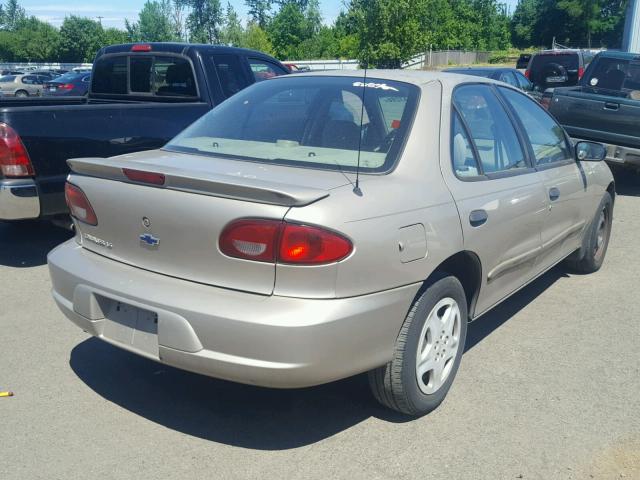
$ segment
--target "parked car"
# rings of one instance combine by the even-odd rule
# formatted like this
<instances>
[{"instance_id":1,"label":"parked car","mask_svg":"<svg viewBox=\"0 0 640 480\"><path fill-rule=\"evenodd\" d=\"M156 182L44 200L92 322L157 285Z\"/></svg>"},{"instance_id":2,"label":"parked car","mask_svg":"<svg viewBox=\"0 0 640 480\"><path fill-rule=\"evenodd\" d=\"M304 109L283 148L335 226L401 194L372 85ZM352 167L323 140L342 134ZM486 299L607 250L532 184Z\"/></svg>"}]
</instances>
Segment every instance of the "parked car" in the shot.
<instances>
[{"instance_id":1,"label":"parked car","mask_svg":"<svg viewBox=\"0 0 640 480\"><path fill-rule=\"evenodd\" d=\"M45 80L42 76L31 74L23 74L19 75L8 75L0 77L0 86L5 96L25 97L41 95L42 87Z\"/></svg>"},{"instance_id":2,"label":"parked car","mask_svg":"<svg viewBox=\"0 0 640 480\"><path fill-rule=\"evenodd\" d=\"M467 67L465 68L451 68L443 70L446 72L463 74L488 78L503 82L515 87L529 94L538 100L541 98L541 94L535 91L532 83L520 72L516 69L501 67Z\"/></svg>"},{"instance_id":3,"label":"parked car","mask_svg":"<svg viewBox=\"0 0 640 480\"><path fill-rule=\"evenodd\" d=\"M24 72L15 70L7 69L3 69L5 70L0 70L0 76L13 75L20 75L24 74Z\"/></svg>"},{"instance_id":4,"label":"parked car","mask_svg":"<svg viewBox=\"0 0 640 480\"><path fill-rule=\"evenodd\" d=\"M97 54L88 97L45 97L35 100L3 99L0 103L0 122L6 137L0 136L0 152L4 147L15 153L9 156L0 155L0 220L10 220L61 217L64 222L68 211L64 198L64 182L69 170L65 160L75 156L107 157L120 154L159 148L190 124L213 107L247 86L262 79L252 69L268 69L275 75L288 74L288 70L278 61L260 52L228 47L174 43L120 44L103 48Z\"/></svg>"},{"instance_id":5,"label":"parked car","mask_svg":"<svg viewBox=\"0 0 640 480\"><path fill-rule=\"evenodd\" d=\"M545 103L573 139L596 141L605 144L607 149L607 161L612 165L628 167L640 172L640 53L628 53L612 51L608 51L598 54L588 68L578 86L566 88L557 88L548 94Z\"/></svg>"},{"instance_id":6,"label":"parked car","mask_svg":"<svg viewBox=\"0 0 640 480\"><path fill-rule=\"evenodd\" d=\"M286 76L251 86L219 105L159 150L107 158L72 158L66 192L76 228L76 236L48 254L54 300L67 317L85 331L119 347L169 365L215 377L269 387L292 388L321 384L367 371L374 396L383 404L408 415L421 415L437 407L451 386L463 354L468 320L475 319L562 260L575 270L592 273L602 266L611 230L614 184L601 145L582 141L574 147L562 128L540 105L518 90L490 79L425 71L368 71L343 71Z\"/></svg>"},{"instance_id":7,"label":"parked car","mask_svg":"<svg viewBox=\"0 0 640 480\"><path fill-rule=\"evenodd\" d=\"M54 79L54 80L47 82L43 85L43 96L85 96L88 92L91 77L91 73L68 73Z\"/></svg>"},{"instance_id":8,"label":"parked car","mask_svg":"<svg viewBox=\"0 0 640 480\"><path fill-rule=\"evenodd\" d=\"M582 77L586 68L593 58L594 54L587 50L573 49L564 49L560 50L549 50L539 52L533 55L524 74L534 85L539 91L543 91L548 88L551 88L576 85Z\"/></svg>"},{"instance_id":9,"label":"parked car","mask_svg":"<svg viewBox=\"0 0 640 480\"><path fill-rule=\"evenodd\" d=\"M520 54L519 58L517 60L516 65L516 69L522 70L526 69L532 56L532 54L526 53L522 53L524 54Z\"/></svg>"},{"instance_id":10,"label":"parked car","mask_svg":"<svg viewBox=\"0 0 640 480\"><path fill-rule=\"evenodd\" d=\"M52 70L37 70L31 73L33 75L37 75L41 77L46 81L52 80L60 76L61 75L57 73Z\"/></svg>"},{"instance_id":11,"label":"parked car","mask_svg":"<svg viewBox=\"0 0 640 480\"><path fill-rule=\"evenodd\" d=\"M295 64L291 63L285 63L284 65L288 68L291 73L298 73L310 71L310 67L306 65L302 66L299 66Z\"/></svg>"}]
</instances>

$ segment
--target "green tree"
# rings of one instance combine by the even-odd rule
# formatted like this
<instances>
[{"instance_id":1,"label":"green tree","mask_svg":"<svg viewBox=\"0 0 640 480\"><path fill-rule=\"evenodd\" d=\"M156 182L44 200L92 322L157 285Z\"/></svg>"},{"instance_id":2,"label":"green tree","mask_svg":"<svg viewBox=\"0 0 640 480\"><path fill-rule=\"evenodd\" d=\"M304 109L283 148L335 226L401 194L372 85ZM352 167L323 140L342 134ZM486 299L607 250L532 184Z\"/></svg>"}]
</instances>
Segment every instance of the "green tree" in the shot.
<instances>
[{"instance_id":1,"label":"green tree","mask_svg":"<svg viewBox=\"0 0 640 480\"><path fill-rule=\"evenodd\" d=\"M17 61L38 62L42 62L56 60L58 55L57 51L57 47L59 40L59 32L55 27L32 16L21 21L13 33L14 37L14 51L13 56Z\"/></svg>"},{"instance_id":2,"label":"green tree","mask_svg":"<svg viewBox=\"0 0 640 480\"><path fill-rule=\"evenodd\" d=\"M247 7L249 16L251 22L256 23L261 29L265 29L269 23L271 6L271 0L245 0L245 4Z\"/></svg>"},{"instance_id":3,"label":"green tree","mask_svg":"<svg viewBox=\"0 0 640 480\"><path fill-rule=\"evenodd\" d=\"M58 49L60 60L64 62L92 62L97 52L103 45L103 36L104 32L100 23L93 20L72 15L65 18L60 28Z\"/></svg>"},{"instance_id":4,"label":"green tree","mask_svg":"<svg viewBox=\"0 0 640 480\"><path fill-rule=\"evenodd\" d=\"M403 62L409 59L424 48L425 39L420 12L424 10L424 0L353 0L351 7L356 15L359 35L359 60L365 65L389 68L399 68Z\"/></svg>"},{"instance_id":5,"label":"green tree","mask_svg":"<svg viewBox=\"0 0 640 480\"><path fill-rule=\"evenodd\" d=\"M270 23L268 31L276 56L281 59L291 58L296 55L299 44L308 37L308 29L306 19L302 9L296 2L291 2L283 5Z\"/></svg>"},{"instance_id":6,"label":"green tree","mask_svg":"<svg viewBox=\"0 0 640 480\"><path fill-rule=\"evenodd\" d=\"M0 20L0 26L3 30L14 31L19 27L19 25L27 19L26 13L24 8L20 6L17 0L8 0L5 6L1 9Z\"/></svg>"},{"instance_id":7,"label":"green tree","mask_svg":"<svg viewBox=\"0 0 640 480\"><path fill-rule=\"evenodd\" d=\"M245 33L237 13L229 1L227 5L225 18L223 27L221 31L221 40L223 44L234 46L240 46L243 41L244 33Z\"/></svg>"},{"instance_id":8,"label":"green tree","mask_svg":"<svg viewBox=\"0 0 640 480\"><path fill-rule=\"evenodd\" d=\"M130 41L127 31L115 28L106 28L103 32L103 46L106 46L119 44L126 43Z\"/></svg>"},{"instance_id":9,"label":"green tree","mask_svg":"<svg viewBox=\"0 0 640 480\"><path fill-rule=\"evenodd\" d=\"M256 23L251 22L247 27L244 34L241 46L247 48L260 51L272 55L275 53L274 48L265 30L264 30Z\"/></svg>"},{"instance_id":10,"label":"green tree","mask_svg":"<svg viewBox=\"0 0 640 480\"><path fill-rule=\"evenodd\" d=\"M172 6L170 0L147 0L138 15L138 21L132 24L125 20L125 25L132 41L154 42L172 41L177 39L175 30L172 24Z\"/></svg>"},{"instance_id":11,"label":"green tree","mask_svg":"<svg viewBox=\"0 0 640 480\"><path fill-rule=\"evenodd\" d=\"M220 0L189 0L188 6L192 7L187 19L187 23L190 33L190 41L194 42L214 44L220 43L220 32L223 16Z\"/></svg>"}]
</instances>

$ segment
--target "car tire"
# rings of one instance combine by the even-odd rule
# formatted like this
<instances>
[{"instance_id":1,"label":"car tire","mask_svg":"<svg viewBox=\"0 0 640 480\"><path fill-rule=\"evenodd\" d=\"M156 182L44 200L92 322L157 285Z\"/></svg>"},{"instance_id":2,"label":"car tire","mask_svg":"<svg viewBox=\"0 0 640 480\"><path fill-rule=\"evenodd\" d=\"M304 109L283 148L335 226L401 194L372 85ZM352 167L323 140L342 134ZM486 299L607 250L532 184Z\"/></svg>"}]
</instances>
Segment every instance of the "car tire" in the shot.
<instances>
[{"instance_id":1,"label":"car tire","mask_svg":"<svg viewBox=\"0 0 640 480\"><path fill-rule=\"evenodd\" d=\"M426 288L420 291L413 303L397 337L392 360L385 365L368 372L370 387L375 398L386 407L410 416L420 416L428 413L440 405L447 394L457 372L464 349L468 322L465 292L459 280L452 276L440 275ZM420 377L419 370L425 370Z\"/></svg>"},{"instance_id":2,"label":"car tire","mask_svg":"<svg viewBox=\"0 0 640 480\"><path fill-rule=\"evenodd\" d=\"M27 91L21 90L17 90L15 94L16 97L28 97L29 95Z\"/></svg>"},{"instance_id":3,"label":"car tire","mask_svg":"<svg viewBox=\"0 0 640 480\"><path fill-rule=\"evenodd\" d=\"M611 232L613 212L613 201L611 195L607 192L605 192L595 216L586 232L582 248L568 258L565 263L569 270L581 274L594 273L600 269L604 260L608 246Z\"/></svg>"}]
</instances>

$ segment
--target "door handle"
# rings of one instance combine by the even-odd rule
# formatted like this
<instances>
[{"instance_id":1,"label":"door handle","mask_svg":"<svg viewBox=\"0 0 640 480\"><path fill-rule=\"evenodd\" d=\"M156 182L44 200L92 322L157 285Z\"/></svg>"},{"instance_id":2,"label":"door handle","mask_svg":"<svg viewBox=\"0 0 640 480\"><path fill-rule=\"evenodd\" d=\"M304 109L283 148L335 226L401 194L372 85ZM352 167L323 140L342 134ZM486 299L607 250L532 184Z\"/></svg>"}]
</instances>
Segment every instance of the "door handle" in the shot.
<instances>
[{"instance_id":1,"label":"door handle","mask_svg":"<svg viewBox=\"0 0 640 480\"><path fill-rule=\"evenodd\" d=\"M549 189L549 199L552 201L557 201L560 196L560 191L558 188L554 187L553 187Z\"/></svg>"},{"instance_id":2,"label":"door handle","mask_svg":"<svg viewBox=\"0 0 640 480\"><path fill-rule=\"evenodd\" d=\"M619 104L611 102L605 102L604 107L604 109L609 110L614 110L614 111L619 109Z\"/></svg>"},{"instance_id":3,"label":"door handle","mask_svg":"<svg viewBox=\"0 0 640 480\"><path fill-rule=\"evenodd\" d=\"M487 222L488 216L487 212L484 210L474 210L470 212L469 219L470 225L473 227L478 227Z\"/></svg>"}]
</instances>

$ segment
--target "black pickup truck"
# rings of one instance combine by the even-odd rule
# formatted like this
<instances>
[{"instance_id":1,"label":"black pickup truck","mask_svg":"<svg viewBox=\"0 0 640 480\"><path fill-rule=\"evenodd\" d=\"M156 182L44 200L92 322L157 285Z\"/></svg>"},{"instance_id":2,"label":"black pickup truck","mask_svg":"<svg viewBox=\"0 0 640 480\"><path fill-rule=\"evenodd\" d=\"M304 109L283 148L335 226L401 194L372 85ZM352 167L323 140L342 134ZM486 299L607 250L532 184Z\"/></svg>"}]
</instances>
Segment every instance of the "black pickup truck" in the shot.
<instances>
[{"instance_id":1,"label":"black pickup truck","mask_svg":"<svg viewBox=\"0 0 640 480\"><path fill-rule=\"evenodd\" d=\"M577 86L564 88L556 88L551 92L546 92L542 102L564 127L571 137L576 140L587 140L603 143L607 148L607 161L612 165L627 167L640 171L640 54L607 51L598 54L591 63Z\"/></svg>"},{"instance_id":2,"label":"black pickup truck","mask_svg":"<svg viewBox=\"0 0 640 480\"><path fill-rule=\"evenodd\" d=\"M203 114L251 83L290 72L285 66L271 57L255 51L221 46L170 43L110 45L99 51L94 62L91 86L87 97L47 97L36 99L0 99L0 220L47 219L67 214L64 196L64 185L68 170L66 160L75 157L107 157L160 147Z\"/></svg>"}]
</instances>

